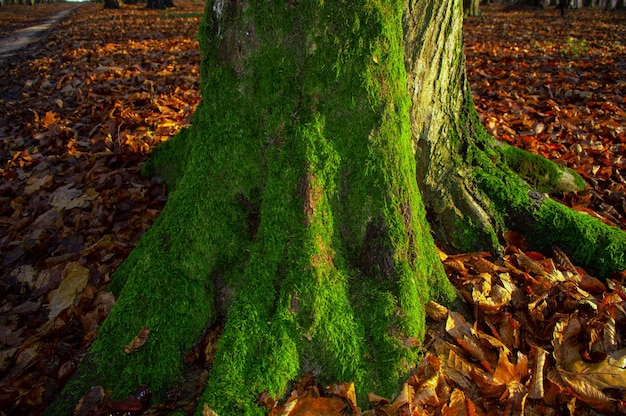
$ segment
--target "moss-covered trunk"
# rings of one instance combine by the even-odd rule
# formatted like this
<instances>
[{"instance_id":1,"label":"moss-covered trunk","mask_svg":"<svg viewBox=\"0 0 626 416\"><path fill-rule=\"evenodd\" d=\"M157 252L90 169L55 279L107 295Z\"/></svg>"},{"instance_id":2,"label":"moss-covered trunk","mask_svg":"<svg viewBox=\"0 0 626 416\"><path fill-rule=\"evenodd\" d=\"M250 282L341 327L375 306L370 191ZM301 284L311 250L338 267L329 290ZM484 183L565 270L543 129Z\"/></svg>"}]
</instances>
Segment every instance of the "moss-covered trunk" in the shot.
<instances>
[{"instance_id":1,"label":"moss-covered trunk","mask_svg":"<svg viewBox=\"0 0 626 416\"><path fill-rule=\"evenodd\" d=\"M90 386L102 385L120 398L132 393L139 384L148 384L158 401L182 373L183 357L205 330L219 320L226 323L199 410L206 403L220 414L261 414L254 400L263 390L279 398L302 371L314 372L322 381L354 381L362 401L368 391L391 396L417 362L425 321L423 305L431 298L449 303L454 295L440 264L418 187L419 183L436 235L448 249L487 247L497 251L499 235L511 218L524 218L524 226L534 226L542 206L553 206L531 198L530 187L511 172L511 165L521 172L540 163L494 143L477 124L465 78L461 32L462 2L439 0L313 1L217 0L208 3L200 29L202 102L197 109L192 126L156 150L145 172L162 176L171 188L168 202L159 219L112 278L111 290L120 296L83 363L48 414L67 415ZM146 344L126 355L124 348L144 327L150 330ZM562 179L562 173L547 163L544 177ZM625 266L623 258L608 267ZM614 247L625 248L622 239Z\"/></svg>"},{"instance_id":2,"label":"moss-covered trunk","mask_svg":"<svg viewBox=\"0 0 626 416\"><path fill-rule=\"evenodd\" d=\"M254 401L263 390L279 398L300 373L310 371L326 381L354 381L362 394L371 391L392 395L419 360L419 341L425 333L424 303L433 298L446 302L454 297L433 244L417 185L403 50L403 1L326 2L322 1L217 1L208 4L200 30L202 52L201 81L203 100L196 112L192 127L158 150L147 168L166 177L171 190L166 210L116 274L110 287L120 298L101 330L82 373L64 392L76 401L91 385L102 384L122 398L144 382L160 397L181 373L182 357L208 325L223 317L225 325L203 400L221 414L261 413ZM131 355L122 350L144 326L151 330L146 344Z\"/></svg>"}]
</instances>

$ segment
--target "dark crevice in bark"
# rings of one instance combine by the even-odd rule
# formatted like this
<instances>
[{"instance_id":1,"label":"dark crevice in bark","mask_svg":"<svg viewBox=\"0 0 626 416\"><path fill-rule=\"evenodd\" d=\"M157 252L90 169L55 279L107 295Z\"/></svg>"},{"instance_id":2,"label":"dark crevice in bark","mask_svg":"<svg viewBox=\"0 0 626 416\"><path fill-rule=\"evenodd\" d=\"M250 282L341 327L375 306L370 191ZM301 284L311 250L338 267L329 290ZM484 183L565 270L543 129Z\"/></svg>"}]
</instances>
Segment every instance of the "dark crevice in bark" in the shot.
<instances>
[{"instance_id":1,"label":"dark crevice in bark","mask_svg":"<svg viewBox=\"0 0 626 416\"><path fill-rule=\"evenodd\" d=\"M379 276L389 278L394 270L395 264L393 257L393 252L389 246L390 242L387 234L388 230L381 218L368 222L362 246L358 261L358 266L362 273L368 276Z\"/></svg>"}]
</instances>

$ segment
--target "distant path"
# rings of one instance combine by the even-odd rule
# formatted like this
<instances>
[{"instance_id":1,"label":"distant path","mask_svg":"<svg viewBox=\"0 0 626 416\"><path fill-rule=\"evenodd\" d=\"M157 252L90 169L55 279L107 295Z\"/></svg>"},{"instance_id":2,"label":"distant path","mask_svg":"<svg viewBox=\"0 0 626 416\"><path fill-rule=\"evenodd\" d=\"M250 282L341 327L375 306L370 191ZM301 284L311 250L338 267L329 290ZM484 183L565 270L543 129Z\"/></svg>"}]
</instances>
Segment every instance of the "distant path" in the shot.
<instances>
[{"instance_id":1,"label":"distant path","mask_svg":"<svg viewBox=\"0 0 626 416\"><path fill-rule=\"evenodd\" d=\"M77 5L59 12L47 20L40 24L15 31L6 37L0 39L0 64L3 63L17 52L27 46L37 41L45 33L57 23L67 17L76 9L81 6L78 3Z\"/></svg>"}]
</instances>

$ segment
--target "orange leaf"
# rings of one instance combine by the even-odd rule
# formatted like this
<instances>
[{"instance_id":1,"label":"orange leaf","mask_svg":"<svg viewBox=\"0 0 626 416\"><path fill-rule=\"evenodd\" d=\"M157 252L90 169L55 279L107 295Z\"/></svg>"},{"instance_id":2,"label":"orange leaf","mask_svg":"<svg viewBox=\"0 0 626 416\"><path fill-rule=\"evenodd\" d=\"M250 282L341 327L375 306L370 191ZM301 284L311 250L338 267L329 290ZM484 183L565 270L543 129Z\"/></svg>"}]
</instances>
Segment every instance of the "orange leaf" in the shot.
<instances>
[{"instance_id":1,"label":"orange leaf","mask_svg":"<svg viewBox=\"0 0 626 416\"><path fill-rule=\"evenodd\" d=\"M347 405L342 400L335 398L326 398L323 397L319 398L306 398L298 399L294 407L286 413L281 414L287 416L312 416L316 415L323 416L343 416L343 412Z\"/></svg>"}]
</instances>

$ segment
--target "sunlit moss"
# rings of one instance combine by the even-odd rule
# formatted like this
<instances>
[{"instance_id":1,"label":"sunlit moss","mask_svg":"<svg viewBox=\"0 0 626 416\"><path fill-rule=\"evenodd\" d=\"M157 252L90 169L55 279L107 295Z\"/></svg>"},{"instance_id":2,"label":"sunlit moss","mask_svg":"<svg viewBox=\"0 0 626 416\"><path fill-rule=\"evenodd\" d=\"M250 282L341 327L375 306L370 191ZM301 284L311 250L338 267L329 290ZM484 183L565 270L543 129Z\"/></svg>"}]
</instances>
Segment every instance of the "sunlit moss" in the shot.
<instances>
[{"instance_id":1,"label":"sunlit moss","mask_svg":"<svg viewBox=\"0 0 626 416\"><path fill-rule=\"evenodd\" d=\"M255 395L266 389L273 395L280 396L301 371L313 371L325 381L355 381L362 400L368 390L392 393L417 361L419 349L409 341L425 334L423 304L434 295L448 301L453 297L430 238L414 179L415 171L410 142L400 19L403 5L373 2L364 14L360 5L301 4L297 23L290 10L263 1L263 5L251 4L244 24L255 38L248 41L258 46L241 65L228 56L234 76L230 79L217 78L222 70L204 72L210 77L205 84L204 99L221 111L228 111L228 99L215 90L245 91L235 108L250 110L257 115L231 119L231 123L250 124L251 118L258 121L259 130L251 137L262 147L264 176L259 225L244 274L233 301L210 379L202 401L224 412L255 412ZM367 243L387 253L388 270L382 260L371 265L362 264Z\"/></svg>"},{"instance_id":2,"label":"sunlit moss","mask_svg":"<svg viewBox=\"0 0 626 416\"><path fill-rule=\"evenodd\" d=\"M504 158L505 162L514 172L525 180L536 190L543 193L549 193L579 190L585 187L584 180L575 172L538 155L535 155L513 146L504 145L498 148Z\"/></svg>"}]
</instances>

